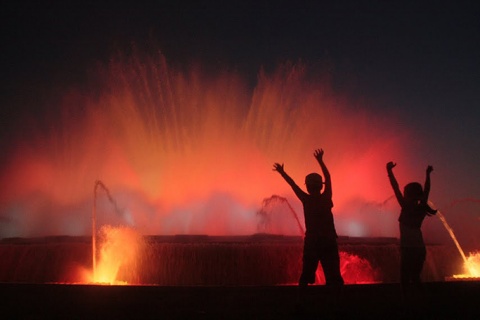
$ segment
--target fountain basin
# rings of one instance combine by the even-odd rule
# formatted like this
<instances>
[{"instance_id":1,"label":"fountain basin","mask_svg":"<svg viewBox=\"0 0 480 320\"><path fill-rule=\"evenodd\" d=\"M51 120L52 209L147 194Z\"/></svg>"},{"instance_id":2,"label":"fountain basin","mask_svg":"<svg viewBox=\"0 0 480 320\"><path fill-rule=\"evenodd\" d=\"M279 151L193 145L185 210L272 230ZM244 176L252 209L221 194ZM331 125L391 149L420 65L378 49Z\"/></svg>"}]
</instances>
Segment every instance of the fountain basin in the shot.
<instances>
[{"instance_id":1,"label":"fountain basin","mask_svg":"<svg viewBox=\"0 0 480 320\"><path fill-rule=\"evenodd\" d=\"M120 268L118 278L132 284L179 286L244 285L280 285L295 284L300 276L303 241L301 237L263 234L256 234L248 236L217 236L195 235L159 236L144 236L144 244L135 265L128 268ZM83 283L79 274L92 267L91 237L58 236L39 238L11 238L0 240L0 282L21 283ZM342 270L346 283L391 283L398 282L400 259L398 240L394 238L362 238L340 237L339 242ZM450 275L455 274L455 268L462 263L459 256L457 262L454 248L432 244L427 246L427 258L422 275L424 281L443 281ZM368 261L370 269L365 271L365 264L358 265L359 260ZM360 259L349 259L353 256Z\"/></svg>"}]
</instances>

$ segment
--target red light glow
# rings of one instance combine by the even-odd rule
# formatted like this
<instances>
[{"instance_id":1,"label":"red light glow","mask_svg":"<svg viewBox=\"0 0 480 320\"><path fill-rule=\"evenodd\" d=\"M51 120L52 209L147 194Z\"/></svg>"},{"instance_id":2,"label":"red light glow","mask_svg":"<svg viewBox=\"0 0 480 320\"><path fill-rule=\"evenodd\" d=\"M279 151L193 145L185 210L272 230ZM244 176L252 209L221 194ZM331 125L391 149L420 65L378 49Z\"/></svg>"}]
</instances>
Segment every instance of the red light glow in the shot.
<instances>
[{"instance_id":1,"label":"red light glow","mask_svg":"<svg viewBox=\"0 0 480 320\"><path fill-rule=\"evenodd\" d=\"M259 73L257 86L252 90L236 73L222 72L215 76L206 76L197 68L184 73L168 66L163 56L114 58L109 65L98 72L92 90L72 91L60 103L62 113L48 116L48 126L34 131L13 151L1 174L2 191L0 204L5 220L0 231L5 237L60 234L83 235L90 233L89 215L94 181L100 179L107 185L123 210L121 214L112 212L107 200L100 197L98 207L98 225L129 225L143 234L186 234L239 235L257 233L257 213L263 199L275 194L289 198L294 210L301 213L301 207L289 188L271 169L273 162L284 162L287 171L300 185L307 173L320 170L312 155L313 150L320 147L325 150L325 159L333 178L335 211L338 234L361 236L390 236L397 233L396 217L374 214L388 210L381 204L392 195L382 169L389 159L403 160L402 136L394 135L385 119L366 112L357 104L352 105L335 95L324 82L308 79L306 66L289 64L279 67L273 74ZM279 228L283 234L299 235L299 228L294 220ZM369 209L369 215L361 212L366 205Z\"/></svg>"},{"instance_id":2,"label":"red light glow","mask_svg":"<svg viewBox=\"0 0 480 320\"><path fill-rule=\"evenodd\" d=\"M345 284L368 284L378 282L378 277L377 272L371 265L369 261L356 255L345 252L340 252L340 268L342 276L344 280ZM320 264L316 274L317 276L317 284L325 284L325 278Z\"/></svg>"}]
</instances>

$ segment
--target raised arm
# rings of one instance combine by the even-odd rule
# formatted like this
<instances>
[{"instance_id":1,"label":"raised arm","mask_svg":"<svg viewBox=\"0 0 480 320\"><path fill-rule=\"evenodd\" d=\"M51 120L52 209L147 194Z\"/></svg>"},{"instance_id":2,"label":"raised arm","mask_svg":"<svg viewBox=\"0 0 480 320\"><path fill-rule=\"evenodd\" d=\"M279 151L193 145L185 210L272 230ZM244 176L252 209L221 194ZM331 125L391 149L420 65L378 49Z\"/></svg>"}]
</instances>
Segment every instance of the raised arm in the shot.
<instances>
[{"instance_id":1,"label":"raised arm","mask_svg":"<svg viewBox=\"0 0 480 320\"><path fill-rule=\"evenodd\" d=\"M396 165L396 163L390 162L388 162L386 166L387 171L390 182L391 185L393 189L398 202L401 206L403 206L404 200L403 196L399 188L399 185L393 173L393 169Z\"/></svg>"},{"instance_id":2,"label":"raised arm","mask_svg":"<svg viewBox=\"0 0 480 320\"><path fill-rule=\"evenodd\" d=\"M327 196L332 197L332 190L331 177L327 167L324 162L323 159L324 152L323 149L318 149L314 151L314 156L317 160L322 170L323 175L325 180L325 188L323 193Z\"/></svg>"},{"instance_id":3,"label":"raised arm","mask_svg":"<svg viewBox=\"0 0 480 320\"><path fill-rule=\"evenodd\" d=\"M426 170L426 178L424 186L424 195L425 201L429 201L428 200L430 189L430 174L433 170L433 167L430 165L429 165Z\"/></svg>"},{"instance_id":4,"label":"raised arm","mask_svg":"<svg viewBox=\"0 0 480 320\"><path fill-rule=\"evenodd\" d=\"M291 177L285 172L283 164L275 163L274 166L273 170L278 172L291 187L298 198L301 200L307 195L303 190L301 190Z\"/></svg>"},{"instance_id":5,"label":"raised arm","mask_svg":"<svg viewBox=\"0 0 480 320\"><path fill-rule=\"evenodd\" d=\"M433 170L433 167L429 165L426 170L426 179L424 187L424 195L423 202L426 208L427 214L428 216L435 215L437 212L437 210L430 207L428 200L430 189L430 174Z\"/></svg>"}]
</instances>

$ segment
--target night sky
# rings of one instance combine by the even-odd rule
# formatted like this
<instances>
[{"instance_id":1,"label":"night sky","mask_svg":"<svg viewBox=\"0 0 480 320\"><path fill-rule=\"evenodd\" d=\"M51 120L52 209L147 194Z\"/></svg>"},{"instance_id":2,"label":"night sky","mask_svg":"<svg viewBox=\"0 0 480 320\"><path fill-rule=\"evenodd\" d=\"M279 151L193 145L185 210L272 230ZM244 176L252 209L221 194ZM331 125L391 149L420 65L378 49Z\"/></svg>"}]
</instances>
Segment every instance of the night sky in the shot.
<instances>
[{"instance_id":1,"label":"night sky","mask_svg":"<svg viewBox=\"0 0 480 320\"><path fill-rule=\"evenodd\" d=\"M145 2L61 1L5 1L2 6L2 44L1 57L2 83L2 111L14 116L11 104L28 96L37 95L38 91L46 90L54 84L81 81L87 69L99 61L105 61L115 52L131 45L155 42L171 62L188 63L197 60L214 68L226 65L244 71L252 80L261 66L271 68L286 60L314 63L327 62L339 88L351 94L381 102L374 105L381 108L397 107L420 126L430 127L425 133L444 137L456 136L457 143L450 145L471 145L473 150L478 150L475 127L479 99L480 61L479 5L475 1L465 2L460 1L427 3L420 1L240 1L233 4L219 4L215 1L149 1Z\"/></svg>"},{"instance_id":2,"label":"night sky","mask_svg":"<svg viewBox=\"0 0 480 320\"><path fill-rule=\"evenodd\" d=\"M480 198L478 159L480 155L480 18L480 6L477 1L264 1L227 2L217 1L78 1L3 1L0 9L1 31L1 92L0 103L2 163L7 160L12 143L24 128L24 116L32 114L41 118L48 101L65 88L81 85L97 63L105 63L115 52L131 49L132 45L144 48L155 47L160 49L170 63L186 67L192 63L199 63L212 72L228 68L239 71L253 87L260 68L271 70L284 61L301 61L311 66L326 65L334 90L354 100L361 101L373 112L398 115L426 143L416 156L426 160L419 168L431 163L451 188L452 199Z\"/></svg>"}]
</instances>

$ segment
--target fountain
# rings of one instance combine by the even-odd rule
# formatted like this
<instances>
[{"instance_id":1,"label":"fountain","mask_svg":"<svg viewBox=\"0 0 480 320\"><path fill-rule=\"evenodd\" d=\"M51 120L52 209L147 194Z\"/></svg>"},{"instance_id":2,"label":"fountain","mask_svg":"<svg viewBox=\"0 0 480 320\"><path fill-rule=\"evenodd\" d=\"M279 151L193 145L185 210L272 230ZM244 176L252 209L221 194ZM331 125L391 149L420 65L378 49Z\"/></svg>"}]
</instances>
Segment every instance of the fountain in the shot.
<instances>
[{"instance_id":1,"label":"fountain","mask_svg":"<svg viewBox=\"0 0 480 320\"><path fill-rule=\"evenodd\" d=\"M2 197L0 201L2 218L1 237L33 237L58 234L83 235L90 233L91 225L83 213L91 208L91 182L100 179L106 181L122 207L127 208L122 215L109 212L102 213L100 223L114 225L123 223L137 228L143 234L168 234L248 235L256 232L257 211L262 200L272 194L290 198L291 193L270 170L273 162L283 160L294 178L303 179L305 173L320 170L310 154L320 144L326 151L326 158L334 179L335 189L335 213L341 222L361 206L389 197L388 189L382 187L383 177L376 168L384 166L383 154L388 153L404 158L401 138L393 135L384 119L348 106L347 102L335 96L329 86L309 78L306 66L285 64L272 73L260 72L257 85L253 88L248 86L237 73L224 71L215 76L204 74L199 67L183 72L169 66L161 54L144 55L137 53L130 56L116 56L96 73L94 79L82 89L73 89L62 97L57 107L60 111L45 115L46 127L32 125L17 146L12 146L5 166L1 168ZM378 222L387 233L396 229L395 220ZM298 235L298 226L283 226L285 235ZM356 188L355 184L368 178L372 182L364 188ZM103 210L109 203L101 201L96 210ZM356 156L354 161L343 153L343 149ZM382 236L365 232L356 236ZM299 204L291 200L294 209L299 212ZM348 225L343 233L350 234Z\"/></svg>"},{"instance_id":2,"label":"fountain","mask_svg":"<svg viewBox=\"0 0 480 320\"><path fill-rule=\"evenodd\" d=\"M105 191L110 202L114 207L117 212L119 211L116 202L111 195L108 189L101 180L97 180L94 185L94 190L93 194L94 194L92 214L92 267L93 279L96 279L96 254L97 256L96 249L96 236L97 232L96 223L96 215L97 189L100 187Z\"/></svg>"},{"instance_id":3,"label":"fountain","mask_svg":"<svg viewBox=\"0 0 480 320\"><path fill-rule=\"evenodd\" d=\"M185 72L169 66L163 54L135 54L114 56L108 64L99 68L90 82L63 95L51 114L46 114L46 124L31 125L8 153L8 158L1 170L0 227L0 254L4 263L0 268L0 282L79 282L78 274L91 264L94 280L99 272L97 230L108 238L98 226L121 226L139 244L133 274L119 266L117 278L130 283L169 285L282 284L296 283L301 259L302 218L295 214L301 210L299 201L292 201L292 192L270 170L274 161L283 161L294 179L303 179L306 173L319 170L311 151L322 146L334 183L334 213L345 270L369 269L370 275L351 282L396 282L398 277L397 223L384 200L391 197L383 171L385 153L400 161L409 158L404 149L404 136L397 136L385 118L349 105L348 101L337 96L329 85L311 76L305 65L286 63L272 73L260 71L255 87L249 86L238 73L225 70L214 76L196 66ZM426 280L444 279L444 272L433 263L427 263ZM428 258L442 260L442 246L430 245ZM91 221L86 213L91 211L91 185L94 181L94 202ZM97 197L98 189L103 189L108 197ZM367 218L366 210L375 218Z\"/></svg>"}]
</instances>

